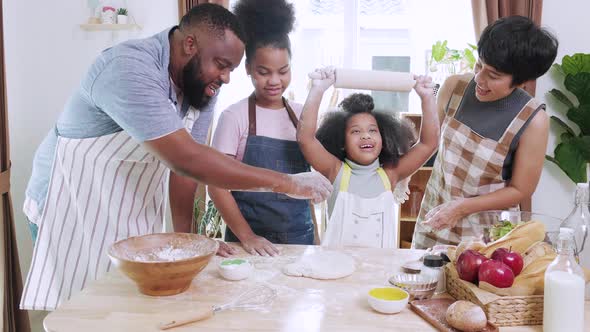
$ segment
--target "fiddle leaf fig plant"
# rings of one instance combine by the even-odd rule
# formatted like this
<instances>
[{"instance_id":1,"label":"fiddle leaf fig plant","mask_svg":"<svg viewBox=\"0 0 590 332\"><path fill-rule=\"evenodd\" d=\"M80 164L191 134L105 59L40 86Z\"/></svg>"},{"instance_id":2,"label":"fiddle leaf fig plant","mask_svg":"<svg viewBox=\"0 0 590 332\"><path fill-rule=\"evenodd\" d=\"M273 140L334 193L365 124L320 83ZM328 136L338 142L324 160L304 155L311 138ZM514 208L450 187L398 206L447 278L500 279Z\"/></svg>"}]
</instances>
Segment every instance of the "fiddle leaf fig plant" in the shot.
<instances>
[{"instance_id":1,"label":"fiddle leaf fig plant","mask_svg":"<svg viewBox=\"0 0 590 332\"><path fill-rule=\"evenodd\" d=\"M555 148L553 157L547 155L546 159L558 165L574 183L588 182L586 171L587 165L590 161L590 54L577 53L572 56L564 56L561 64L554 64L553 68L564 78L564 87L575 97L574 101L559 89L552 89L547 93L566 106L567 110L565 114L568 120L578 127L574 129L561 119L555 116L551 116L552 120L565 131L559 136L561 141Z\"/></svg>"},{"instance_id":2,"label":"fiddle leaf fig plant","mask_svg":"<svg viewBox=\"0 0 590 332\"><path fill-rule=\"evenodd\" d=\"M472 70L474 68L476 61L475 52L478 50L476 46L468 43L468 47L464 48L463 50L451 49L448 46L448 40L438 41L432 45L431 52L431 57L429 61L430 71L437 71L436 64L450 64L452 65L457 64L458 69L451 65L452 74L459 73Z\"/></svg>"}]
</instances>

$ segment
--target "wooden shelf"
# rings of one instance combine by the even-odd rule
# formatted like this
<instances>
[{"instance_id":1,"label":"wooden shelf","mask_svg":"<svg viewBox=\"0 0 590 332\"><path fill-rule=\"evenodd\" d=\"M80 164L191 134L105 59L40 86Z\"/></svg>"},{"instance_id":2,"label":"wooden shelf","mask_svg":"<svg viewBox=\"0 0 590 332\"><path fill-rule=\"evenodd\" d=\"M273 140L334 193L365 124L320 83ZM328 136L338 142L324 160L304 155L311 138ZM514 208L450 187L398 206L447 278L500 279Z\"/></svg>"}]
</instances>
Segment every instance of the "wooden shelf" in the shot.
<instances>
[{"instance_id":1,"label":"wooden shelf","mask_svg":"<svg viewBox=\"0 0 590 332\"><path fill-rule=\"evenodd\" d=\"M416 226L417 216L427 183L432 173L433 167L427 166L419 168L417 172L413 174L410 180L409 187L411 192L408 200L402 204L400 206L398 218L398 237L400 248L408 247L411 243L415 226ZM416 131L417 135L420 128L422 118L422 114L401 113L401 117L406 120L409 121Z\"/></svg>"},{"instance_id":2,"label":"wooden shelf","mask_svg":"<svg viewBox=\"0 0 590 332\"><path fill-rule=\"evenodd\" d=\"M87 31L111 31L132 30L141 30L141 26L137 24L80 24L80 28Z\"/></svg>"}]
</instances>

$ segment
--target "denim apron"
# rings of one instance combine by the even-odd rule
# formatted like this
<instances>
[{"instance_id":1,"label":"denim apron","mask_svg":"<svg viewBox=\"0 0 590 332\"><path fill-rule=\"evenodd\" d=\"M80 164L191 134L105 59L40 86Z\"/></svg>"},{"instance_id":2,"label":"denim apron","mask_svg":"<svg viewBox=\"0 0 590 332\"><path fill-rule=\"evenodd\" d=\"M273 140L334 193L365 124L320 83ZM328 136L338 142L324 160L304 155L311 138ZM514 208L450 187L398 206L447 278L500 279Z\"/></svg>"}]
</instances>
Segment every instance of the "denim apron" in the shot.
<instances>
[{"instance_id":1,"label":"denim apron","mask_svg":"<svg viewBox=\"0 0 590 332\"><path fill-rule=\"evenodd\" d=\"M253 192L231 191L242 214L256 235L264 237L272 243L289 244L301 244L312 245L314 240L314 228L311 218L309 201L290 198L284 194ZM242 162L249 165L268 169L283 173L291 174L310 171L309 166L300 150L297 142L261 136L256 136L256 112L255 95L251 94L248 101L249 129L244 155ZM294 126L297 127L297 117L284 97L283 99L284 105ZM225 237L226 241L235 242L239 241L233 232L228 228Z\"/></svg>"}]
</instances>

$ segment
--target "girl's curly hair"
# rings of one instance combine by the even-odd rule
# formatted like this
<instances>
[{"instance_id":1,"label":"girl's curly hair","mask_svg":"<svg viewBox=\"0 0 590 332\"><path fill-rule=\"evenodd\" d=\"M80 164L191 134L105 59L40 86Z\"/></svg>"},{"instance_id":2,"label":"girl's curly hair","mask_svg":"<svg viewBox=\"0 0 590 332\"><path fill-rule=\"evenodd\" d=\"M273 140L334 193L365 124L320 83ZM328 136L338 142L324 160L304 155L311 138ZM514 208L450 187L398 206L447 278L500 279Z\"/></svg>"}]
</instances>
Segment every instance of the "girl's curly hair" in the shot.
<instances>
[{"instance_id":1,"label":"girl's curly hair","mask_svg":"<svg viewBox=\"0 0 590 332\"><path fill-rule=\"evenodd\" d=\"M346 157L345 148L346 127L350 118L356 114L365 113L371 114L376 120L382 139L382 149L379 157L380 163L390 163L397 164L401 156L405 154L415 142L415 134L411 127L406 121L402 121L394 114L374 110L374 105L373 98L368 94L355 93L344 99L339 105L339 110L331 112L325 115L321 125L317 131L316 136L326 150L342 161Z\"/></svg>"}]
</instances>

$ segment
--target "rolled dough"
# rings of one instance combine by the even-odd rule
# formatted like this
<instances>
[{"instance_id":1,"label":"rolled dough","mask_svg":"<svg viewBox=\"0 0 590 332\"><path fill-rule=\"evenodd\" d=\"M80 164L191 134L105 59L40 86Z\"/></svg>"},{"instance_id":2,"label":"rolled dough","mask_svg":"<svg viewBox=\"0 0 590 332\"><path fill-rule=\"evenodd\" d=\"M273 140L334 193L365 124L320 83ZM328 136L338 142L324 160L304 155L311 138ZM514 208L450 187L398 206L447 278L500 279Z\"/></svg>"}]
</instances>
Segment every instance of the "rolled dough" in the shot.
<instances>
[{"instance_id":1,"label":"rolled dough","mask_svg":"<svg viewBox=\"0 0 590 332\"><path fill-rule=\"evenodd\" d=\"M352 274L355 270L355 260L350 256L341 252L331 251L321 251L302 256L297 262L285 265L283 268L283 273L290 276L301 277L306 277L316 279L337 279L346 277Z\"/></svg>"}]
</instances>

